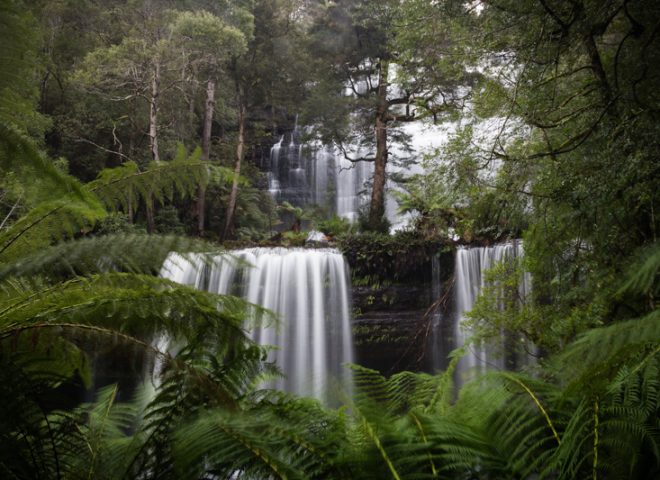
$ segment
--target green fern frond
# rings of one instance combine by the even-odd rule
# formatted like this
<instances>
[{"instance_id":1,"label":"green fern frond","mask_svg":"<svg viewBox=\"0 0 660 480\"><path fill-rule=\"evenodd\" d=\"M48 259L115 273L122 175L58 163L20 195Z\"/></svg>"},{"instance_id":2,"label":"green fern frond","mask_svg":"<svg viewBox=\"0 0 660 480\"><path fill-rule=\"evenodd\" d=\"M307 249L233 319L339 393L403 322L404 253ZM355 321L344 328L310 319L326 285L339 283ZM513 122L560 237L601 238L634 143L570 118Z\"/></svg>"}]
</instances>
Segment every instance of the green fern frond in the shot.
<instances>
[{"instance_id":1,"label":"green fern frond","mask_svg":"<svg viewBox=\"0 0 660 480\"><path fill-rule=\"evenodd\" d=\"M24 197L28 204L33 204L66 196L78 201L86 199L82 185L72 177L63 173L35 146L33 141L20 132L14 127L6 123L0 122L0 171L3 175L11 172L20 185L24 193Z\"/></svg>"},{"instance_id":2,"label":"green fern frond","mask_svg":"<svg viewBox=\"0 0 660 480\"><path fill-rule=\"evenodd\" d=\"M605 327L590 330L570 345L560 354L555 357L554 362L555 368L562 377L569 379L568 391L570 392L583 388L586 384L592 391L608 388L611 379L619 372L619 367L635 358L641 352L658 353L658 345L660 345L660 310L656 310L642 318L621 322Z\"/></svg>"},{"instance_id":3,"label":"green fern frond","mask_svg":"<svg viewBox=\"0 0 660 480\"><path fill-rule=\"evenodd\" d=\"M62 276L85 275L115 271L135 273L155 274L159 272L168 253L175 251L194 253L198 252L213 251L216 255L219 247L204 240L168 235L124 234L115 234L111 235L87 237L75 240L62 242L42 249L28 256L9 260L0 266L0 282L12 277L36 278L46 272L52 277L57 278Z\"/></svg>"},{"instance_id":4,"label":"green fern frond","mask_svg":"<svg viewBox=\"0 0 660 480\"><path fill-rule=\"evenodd\" d=\"M617 293L617 295L634 294L646 294L655 289L656 295L660 286L660 282L658 282L658 276L660 272L660 243L656 243L645 248L638 256L637 260L632 264L628 270L625 282Z\"/></svg>"},{"instance_id":5,"label":"green fern frond","mask_svg":"<svg viewBox=\"0 0 660 480\"><path fill-rule=\"evenodd\" d=\"M195 195L199 187L205 188L210 181L227 183L231 177L231 171L223 167L213 165L201 160L201 151L198 147L188 156L183 146L179 145L175 158L168 162L153 162L146 169L141 171L136 163L131 160L116 168L102 170L96 180L86 185L89 191L97 195L106 206L111 209L122 209L126 210L132 205L134 209L140 202L155 200L160 203L174 199L175 192L182 197L190 197Z\"/></svg>"},{"instance_id":6,"label":"green fern frond","mask_svg":"<svg viewBox=\"0 0 660 480\"><path fill-rule=\"evenodd\" d=\"M0 335L5 337L26 329L47 328L49 324L93 325L147 338L159 331L165 330L176 336L192 340L206 334L223 345L235 338L245 338L245 333L242 328L242 319L248 307L245 301L237 298L213 294L177 284L164 279L144 275L110 273L87 277L80 277L39 292L29 292L5 302L5 307L0 313Z\"/></svg>"},{"instance_id":7,"label":"green fern frond","mask_svg":"<svg viewBox=\"0 0 660 480\"><path fill-rule=\"evenodd\" d=\"M341 419L322 408L314 401L297 399L279 394L280 398L270 396L264 401L242 413L234 414L219 410L205 412L193 422L182 427L176 434L175 455L177 468L180 478L199 478L206 471L222 476L229 476L238 472L245 478L350 478L339 470L335 460L338 454L337 436L341 431Z\"/></svg>"},{"instance_id":8,"label":"green fern frond","mask_svg":"<svg viewBox=\"0 0 660 480\"><path fill-rule=\"evenodd\" d=\"M105 211L91 195L85 193L79 198L67 196L58 199L41 203L35 207L8 228L0 233L0 262L5 263L38 251L63 239L72 238L76 235L90 230L96 222L107 215Z\"/></svg>"}]
</instances>

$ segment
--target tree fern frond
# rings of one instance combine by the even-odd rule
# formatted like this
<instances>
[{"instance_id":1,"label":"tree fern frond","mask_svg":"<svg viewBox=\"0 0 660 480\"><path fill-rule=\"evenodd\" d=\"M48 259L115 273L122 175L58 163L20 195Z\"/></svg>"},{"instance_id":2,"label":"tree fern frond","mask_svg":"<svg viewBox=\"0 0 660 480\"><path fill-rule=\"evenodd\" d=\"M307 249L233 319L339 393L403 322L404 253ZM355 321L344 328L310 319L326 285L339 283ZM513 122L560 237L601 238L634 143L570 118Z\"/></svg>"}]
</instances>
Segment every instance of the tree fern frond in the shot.
<instances>
[{"instance_id":1,"label":"tree fern frond","mask_svg":"<svg viewBox=\"0 0 660 480\"><path fill-rule=\"evenodd\" d=\"M65 196L58 199L41 203L35 207L8 228L0 233L0 261L4 263L11 261L35 252L65 238L73 238L76 234L90 230L96 222L107 215L105 211L98 203L94 197L88 194L84 194L79 198Z\"/></svg>"},{"instance_id":2,"label":"tree fern frond","mask_svg":"<svg viewBox=\"0 0 660 480\"><path fill-rule=\"evenodd\" d=\"M446 370L441 374L437 380L437 386L433 396L426 407L426 411L436 411L440 414L444 414L450 406L453 392L453 377L457 364L461 357L463 352L458 350L451 353L451 360Z\"/></svg>"},{"instance_id":3,"label":"tree fern frond","mask_svg":"<svg viewBox=\"0 0 660 480\"><path fill-rule=\"evenodd\" d=\"M423 373L416 373L404 371L396 374L387 379L381 376L379 372L357 365L351 365L356 393L355 402L359 404L379 404L379 409L394 415L408 411L412 407L431 404L438 395L438 377Z\"/></svg>"},{"instance_id":4,"label":"tree fern frond","mask_svg":"<svg viewBox=\"0 0 660 480\"><path fill-rule=\"evenodd\" d=\"M660 243L657 242L649 246L645 247L634 263L629 268L627 273L626 280L617 293L618 295L631 294L646 294L652 291L655 284L655 294L660 286L660 282L658 282L658 276L660 273Z\"/></svg>"},{"instance_id":5,"label":"tree fern frond","mask_svg":"<svg viewBox=\"0 0 660 480\"><path fill-rule=\"evenodd\" d=\"M587 332L569 346L554 359L555 369L564 377L569 379L568 392L583 388L586 384L592 390L608 388L611 380L619 371L619 367L635 357L641 352L647 352L654 355L659 353L658 346L660 342L660 310L655 310L644 317L614 324L610 326L593 329Z\"/></svg>"},{"instance_id":6,"label":"tree fern frond","mask_svg":"<svg viewBox=\"0 0 660 480\"><path fill-rule=\"evenodd\" d=\"M171 251L194 252L214 251L217 255L217 245L198 239L167 235L125 234L115 234L111 235L87 237L71 241L62 242L42 249L28 256L9 260L0 266L0 282L12 277L34 278L45 273L54 276L87 275L112 271L152 274L159 273L167 256Z\"/></svg>"},{"instance_id":7,"label":"tree fern frond","mask_svg":"<svg viewBox=\"0 0 660 480\"><path fill-rule=\"evenodd\" d=\"M192 423L184 426L176 433L175 456L177 463L177 470L182 478L199 478L203 469L216 475L227 476L238 474L247 478L315 478L334 473L330 478L348 478L338 471L334 460L338 453L335 435L342 430L335 430L336 420L314 402L285 398L284 402L262 403L241 414L230 414L220 410L205 412Z\"/></svg>"},{"instance_id":8,"label":"tree fern frond","mask_svg":"<svg viewBox=\"0 0 660 480\"><path fill-rule=\"evenodd\" d=\"M89 190L99 197L108 208L113 209L122 208L126 211L130 205L137 206L140 201L148 201L155 200L162 203L166 200L172 200L175 192L184 197L194 196L199 186L206 187L210 180L217 182L224 182L231 177L231 171L225 168L213 165L201 160L201 151L198 147L191 155L187 155L183 146L179 145L176 157L172 161L152 163L144 170L140 171L138 166L135 162L129 161L118 167L101 171L97 179L86 185Z\"/></svg>"},{"instance_id":9,"label":"tree fern frond","mask_svg":"<svg viewBox=\"0 0 660 480\"><path fill-rule=\"evenodd\" d=\"M0 121L0 171L4 173L12 172L24 192L27 202L32 204L67 196L79 201L86 198L82 185L72 177L63 173L35 146L34 142L21 133L15 127Z\"/></svg>"},{"instance_id":10,"label":"tree fern frond","mask_svg":"<svg viewBox=\"0 0 660 480\"><path fill-rule=\"evenodd\" d=\"M80 277L49 289L42 295L34 292L17 299L0 313L0 335L7 337L19 331L51 323L86 324L92 322L97 326L147 338L159 331L165 330L176 336L194 341L207 334L209 341L216 340L220 346L233 339L243 339L246 335L242 327L242 319L248 308L246 301L237 298L213 294L177 284L164 279L144 275L109 273L86 278Z\"/></svg>"}]
</instances>

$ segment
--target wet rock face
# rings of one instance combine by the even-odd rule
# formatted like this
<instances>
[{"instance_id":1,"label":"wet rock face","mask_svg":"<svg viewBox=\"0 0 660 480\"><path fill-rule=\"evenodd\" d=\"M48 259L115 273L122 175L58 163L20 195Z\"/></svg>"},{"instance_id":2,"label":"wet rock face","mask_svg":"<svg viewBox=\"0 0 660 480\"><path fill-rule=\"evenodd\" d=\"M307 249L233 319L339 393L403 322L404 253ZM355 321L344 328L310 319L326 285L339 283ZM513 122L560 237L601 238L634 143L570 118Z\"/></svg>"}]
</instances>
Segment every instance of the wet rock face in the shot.
<instances>
[{"instance_id":1,"label":"wet rock face","mask_svg":"<svg viewBox=\"0 0 660 480\"><path fill-rule=\"evenodd\" d=\"M426 338L430 331L429 321L431 317L425 315L431 302L431 291L429 282L418 284L395 284L378 288L363 286L354 287L352 291L354 312L352 326L356 358L356 362L363 366L377 370L386 375L405 370L426 370Z\"/></svg>"},{"instance_id":2,"label":"wet rock face","mask_svg":"<svg viewBox=\"0 0 660 480\"><path fill-rule=\"evenodd\" d=\"M437 340L438 332L443 332L440 311L446 312L449 305L445 303L434 310L432 306L444 296L442 286L449 286L453 268L453 256L451 251L432 261L420 263L412 274L406 276L406 280L395 282L384 281L376 285L361 285L359 279L353 281L352 292L353 309L352 324L356 363L377 370L386 376L404 370L432 372L438 365L443 366L443 359L453 348L449 341L452 337L451 332L446 332L442 335L447 341Z\"/></svg>"}]
</instances>

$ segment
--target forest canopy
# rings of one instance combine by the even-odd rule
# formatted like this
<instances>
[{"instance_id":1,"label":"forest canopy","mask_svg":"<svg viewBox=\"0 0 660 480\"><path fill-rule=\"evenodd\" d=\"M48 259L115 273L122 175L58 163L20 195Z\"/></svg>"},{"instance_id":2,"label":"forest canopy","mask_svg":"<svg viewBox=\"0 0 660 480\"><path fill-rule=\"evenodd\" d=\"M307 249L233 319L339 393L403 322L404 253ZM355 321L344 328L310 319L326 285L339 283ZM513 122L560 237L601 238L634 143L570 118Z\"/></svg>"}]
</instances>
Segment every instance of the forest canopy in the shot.
<instances>
[{"instance_id":1,"label":"forest canopy","mask_svg":"<svg viewBox=\"0 0 660 480\"><path fill-rule=\"evenodd\" d=\"M0 397L0 476L6 478L656 478L660 473L660 282L659 203L660 158L660 4L654 0L474 0L0 0ZM283 372L267 358L271 348L253 341L246 324L281 321L273 314L238 297L198 290L158 275L169 252L200 256L241 246L303 246L312 228L350 259L354 280L373 287L416 276L413 263L464 245L483 246L522 238L525 257L493 268L468 318L471 340L450 355L445 372L401 372L389 375L351 364L354 386L333 405L260 386ZM535 362L525 371L492 371L459 386L454 371L466 347L504 337L515 350L534 345ZM300 194L295 176L286 186L274 152L285 152L301 176L303 151L315 169L330 157L352 182L350 215L339 208L343 185L324 178L314 195ZM92 385L93 371L117 351L132 385ZM514 296L521 275L531 275L534 288L523 306ZM416 147L414 133L426 129L441 140L425 150ZM392 217L407 213L408 222L397 232ZM158 342L166 336L177 352Z\"/></svg>"}]
</instances>

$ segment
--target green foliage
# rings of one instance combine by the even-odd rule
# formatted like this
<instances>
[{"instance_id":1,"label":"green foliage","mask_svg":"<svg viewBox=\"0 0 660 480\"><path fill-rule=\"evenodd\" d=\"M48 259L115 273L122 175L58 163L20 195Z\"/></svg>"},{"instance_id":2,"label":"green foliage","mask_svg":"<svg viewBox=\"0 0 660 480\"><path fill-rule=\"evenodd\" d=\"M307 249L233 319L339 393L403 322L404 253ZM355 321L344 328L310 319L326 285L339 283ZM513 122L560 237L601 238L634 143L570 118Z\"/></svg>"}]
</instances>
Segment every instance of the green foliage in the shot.
<instances>
[{"instance_id":1,"label":"green foliage","mask_svg":"<svg viewBox=\"0 0 660 480\"><path fill-rule=\"evenodd\" d=\"M117 212L110 214L99 221L94 229L93 233L97 235L109 235L117 233L124 233L128 234L135 233L139 233L143 230L139 226L131 222L127 214Z\"/></svg>"},{"instance_id":2,"label":"green foliage","mask_svg":"<svg viewBox=\"0 0 660 480\"><path fill-rule=\"evenodd\" d=\"M425 173L415 175L402 185L404 191L397 193L401 211L406 212L416 212L415 225L422 233L446 238L456 236L467 242L482 240L499 240L503 238L519 236L529 223L529 198L521 194L525 189L530 169L520 165L502 164L495 171L491 162L481 158L482 151L474 142L485 143L484 139L475 138L474 127L467 125L451 137L447 145L428 155L421 161Z\"/></svg>"},{"instance_id":3,"label":"green foliage","mask_svg":"<svg viewBox=\"0 0 660 480\"><path fill-rule=\"evenodd\" d=\"M284 246L295 247L303 247L307 238L308 234L306 231L287 231L282 234L282 243Z\"/></svg>"},{"instance_id":4,"label":"green foliage","mask_svg":"<svg viewBox=\"0 0 660 480\"><path fill-rule=\"evenodd\" d=\"M467 313L467 320L463 325L470 330L472 343L486 342L490 345L495 340L505 337L508 341L502 346L506 351L496 352L502 356L528 350L532 344L546 352L554 351L575 336L577 326L572 322L553 322L557 318L534 302L533 292L523 292L520 287L526 274L524 256L504 261L483 273L484 283L471 311ZM583 318L579 323L579 328L586 328L586 323Z\"/></svg>"},{"instance_id":5,"label":"green foliage","mask_svg":"<svg viewBox=\"0 0 660 480\"><path fill-rule=\"evenodd\" d=\"M259 388L259 380L279 373L245 333L243 319L256 308L234 298L199 291L155 277L169 251L204 252L214 248L211 244L168 236L126 235L126 222L108 219L107 209L135 212L139 205L190 198L201 184L214 194L219 212L230 175L180 151L173 161L149 165L128 161L84 185L62 173L25 135L41 134L46 123L34 108L37 28L20 1L0 1L0 39L7 54L0 59L0 167L3 193L21 205L19 219L9 215L0 234L0 471L2 478L455 478L656 478L660 473L660 332L658 328L657 161L658 6L653 2L545 2L531 1L326 3L248 2L254 17L242 9L228 9L222 22L208 14L181 13L178 34L191 40L185 47L230 41L242 52L241 33L255 34L232 73L255 105L288 105L305 91L307 67L287 31L299 32L297 20L315 29L316 44L335 67L315 85L332 90L346 71L361 77L365 58L388 60L396 50L404 87L449 91L459 84L479 93L473 114L498 116L505 123L487 149L474 128L465 128L441 153L445 161L428 158L427 173L409 182L404 208L420 211L420 233L344 235L339 241L357 276L371 283L415 279L439 246L428 238L451 236L451 228L465 239L496 238L525 231L526 266L534 275L534 301L521 307L515 298L520 265L496 267L472 315L483 334L522 333L551 353L529 375L496 371L473 380L456 395L451 386L457 352L448 371L438 376L405 372L386 378L373 371L354 366L355 391L338 410ZM189 76L199 74L164 33L177 14L154 11L152 2L132 2L99 9L80 3L97 35L84 32L80 38L101 38L84 46L44 44L48 75L40 80L42 109L53 112L53 91L61 93L60 109L74 105L58 133L92 130L96 146L114 151L98 165L125 159L123 139L130 158L144 159L145 93L156 61L163 64L162 123L167 150L197 129L192 118L201 101ZM159 365L156 390L127 405L114 385L99 391L95 403L78 405L59 394L90 381L89 352L116 343L133 345ZM275 208L246 180L237 203L238 227L254 238L269 225ZM372 135L374 103L360 98L353 104L364 123L354 135ZM330 117L344 115L346 97L330 97L318 91L308 97L322 106L334 105ZM184 346L175 356L151 341L164 333ZM444 104L414 103L430 114L441 113L462 100L454 95ZM346 134L347 121L328 121L329 137ZM172 209L164 207L159 218L172 229L180 227ZM72 166L95 165L99 155L70 158ZM49 38L60 38L59 14L53 16ZM73 7L57 3L44 12L73 12ZM475 64L488 66L484 74L464 75ZM86 92L101 95L73 101L63 98ZM281 84L298 92L290 97L276 92ZM72 90L64 67L77 70ZM315 9L323 12L320 23L306 16ZM325 228L345 228L334 218ZM289 233L293 243L305 234ZM110 230L123 233L92 236Z\"/></svg>"},{"instance_id":6,"label":"green foliage","mask_svg":"<svg viewBox=\"0 0 660 480\"><path fill-rule=\"evenodd\" d=\"M210 65L219 65L231 57L243 54L247 49L247 41L252 34L252 21L246 21L249 17L243 18L243 24L250 27L244 32L233 26L227 24L220 18L207 11L183 11L175 13L172 23L172 31L186 42L190 51L189 55L198 60Z\"/></svg>"},{"instance_id":7,"label":"green foliage","mask_svg":"<svg viewBox=\"0 0 660 480\"><path fill-rule=\"evenodd\" d=\"M0 172L8 177L13 176L20 192L28 204L33 204L41 200L52 200L68 194L75 199L81 199L85 197L82 186L74 179L64 173L35 146L34 142L10 124L2 122L0 126Z\"/></svg>"},{"instance_id":8,"label":"green foliage","mask_svg":"<svg viewBox=\"0 0 660 480\"><path fill-rule=\"evenodd\" d=\"M183 145L179 145L176 156L170 162L154 162L145 169L141 171L135 162L126 162L122 166L101 171L97 179L87 185L90 191L102 199L109 208L122 208L126 211L130 205L137 206L140 201L155 200L162 204L167 200L173 200L175 193L183 197L194 195L199 185L206 187L212 177L214 180L227 178L228 169L210 165L206 162L200 160L201 151L198 147L188 156Z\"/></svg>"},{"instance_id":9,"label":"green foliage","mask_svg":"<svg viewBox=\"0 0 660 480\"><path fill-rule=\"evenodd\" d=\"M36 111L37 94L36 81L37 72L40 67L36 55L40 34L34 18L26 8L23 1L17 0L1 0L0 5L0 42L3 46L3 54L0 59L0 125L1 129L8 128L10 124L22 133L28 133L38 138L43 135L44 130L50 125L48 119ZM7 134L3 131L0 138Z\"/></svg>"},{"instance_id":10,"label":"green foliage","mask_svg":"<svg viewBox=\"0 0 660 480\"><path fill-rule=\"evenodd\" d=\"M139 172L132 164L105 173L93 184L83 185L58 171L28 139L3 125L0 138L11 156L3 156L2 168L11 172L18 187L39 184L46 189L25 197L32 209L0 233L0 370L2 374L2 394L9 399L0 417L0 444L13 450L11 456L0 455L0 472L11 478L124 478L168 467L168 462L152 452L167 450L175 424L197 404L232 407L254 387L260 375L277 373L265 363L265 352L247 337L242 325L248 311L261 318L270 314L237 298L206 293L156 277L167 253L178 248L188 251L211 250L210 244L181 238L122 234L80 238L107 214L99 198L110 206L127 206L125 187L131 201L172 198L175 192L184 195L209 178L209 165L190 160L182 149L175 161ZM76 383L90 384L90 355L104 345L122 342L155 356L163 367L162 383L152 409L138 410L116 403L117 388L102 391L96 405L56 412L58 389L75 388ZM151 345L151 340L165 331L171 340L188 345L175 357ZM163 405L173 407L172 396L182 405L178 414Z\"/></svg>"},{"instance_id":11,"label":"green foliage","mask_svg":"<svg viewBox=\"0 0 660 480\"><path fill-rule=\"evenodd\" d=\"M429 264L430 260L437 252L439 246L436 240L428 240L411 231L401 231L391 235L372 232L358 233L350 233L338 238L338 247L346 257L352 268L352 276L357 279L367 277L378 283L385 281L413 279L419 280L419 269Z\"/></svg>"},{"instance_id":12,"label":"green foliage","mask_svg":"<svg viewBox=\"0 0 660 480\"><path fill-rule=\"evenodd\" d=\"M57 200L41 202L0 234L0 259L6 260L29 254L64 238L73 238L77 235L91 231L96 222L104 217L107 213L92 195L87 194L83 200L67 195Z\"/></svg>"},{"instance_id":13,"label":"green foliage","mask_svg":"<svg viewBox=\"0 0 660 480\"><path fill-rule=\"evenodd\" d=\"M348 478L336 467L337 457L341 454L339 441L344 424L343 415L324 409L313 400L292 398L281 394L270 394L257 402L240 416L222 410L205 412L195 421L178 432L175 454L180 478L198 478L205 471L228 476L239 470L248 478L257 478L265 475L275 478Z\"/></svg>"},{"instance_id":14,"label":"green foliage","mask_svg":"<svg viewBox=\"0 0 660 480\"><path fill-rule=\"evenodd\" d=\"M349 221L345 218L334 215L327 219L316 222L316 228L331 238L335 238L349 233L351 231L352 227Z\"/></svg>"}]
</instances>

